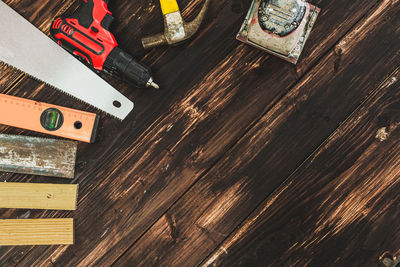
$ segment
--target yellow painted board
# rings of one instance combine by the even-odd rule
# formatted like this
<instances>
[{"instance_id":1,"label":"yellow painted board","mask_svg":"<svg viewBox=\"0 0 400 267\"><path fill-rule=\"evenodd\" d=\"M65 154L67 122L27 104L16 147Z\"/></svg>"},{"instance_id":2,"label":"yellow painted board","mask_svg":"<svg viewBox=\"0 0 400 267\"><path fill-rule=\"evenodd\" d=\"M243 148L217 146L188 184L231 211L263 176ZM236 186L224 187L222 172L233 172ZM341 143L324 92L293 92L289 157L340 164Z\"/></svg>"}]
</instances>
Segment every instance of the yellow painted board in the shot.
<instances>
[{"instance_id":1,"label":"yellow painted board","mask_svg":"<svg viewBox=\"0 0 400 267\"><path fill-rule=\"evenodd\" d=\"M78 185L74 184L73 185L67 184L51 184L29 183L16 183L0 182L0 208L34 209L68 210L75 210L77 203L77 197Z\"/></svg>"},{"instance_id":2,"label":"yellow painted board","mask_svg":"<svg viewBox=\"0 0 400 267\"><path fill-rule=\"evenodd\" d=\"M68 245L74 243L74 227L72 218L66 218L62 219L0 219L0 246L32 245Z\"/></svg>"},{"instance_id":3,"label":"yellow painted board","mask_svg":"<svg viewBox=\"0 0 400 267\"><path fill-rule=\"evenodd\" d=\"M164 15L179 11L179 8L176 0L160 0L160 1L162 12Z\"/></svg>"}]
</instances>

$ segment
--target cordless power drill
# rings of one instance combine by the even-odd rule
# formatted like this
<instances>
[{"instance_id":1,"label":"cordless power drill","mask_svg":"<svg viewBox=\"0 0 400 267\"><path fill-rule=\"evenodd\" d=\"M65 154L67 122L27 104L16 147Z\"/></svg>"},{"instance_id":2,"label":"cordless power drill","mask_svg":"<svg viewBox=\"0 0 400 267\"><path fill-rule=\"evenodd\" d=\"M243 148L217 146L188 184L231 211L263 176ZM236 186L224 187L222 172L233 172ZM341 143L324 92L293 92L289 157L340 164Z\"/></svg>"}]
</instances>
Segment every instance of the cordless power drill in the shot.
<instances>
[{"instance_id":1,"label":"cordless power drill","mask_svg":"<svg viewBox=\"0 0 400 267\"><path fill-rule=\"evenodd\" d=\"M136 87L150 87L159 88L151 76L151 71L145 66L135 61L133 57L119 48L114 36L110 31L111 24L114 19L111 12L108 9L109 0L80 0L81 4L77 11L69 16L65 14L55 18L51 27L50 33L57 43L83 62L98 71L104 71Z\"/></svg>"}]
</instances>

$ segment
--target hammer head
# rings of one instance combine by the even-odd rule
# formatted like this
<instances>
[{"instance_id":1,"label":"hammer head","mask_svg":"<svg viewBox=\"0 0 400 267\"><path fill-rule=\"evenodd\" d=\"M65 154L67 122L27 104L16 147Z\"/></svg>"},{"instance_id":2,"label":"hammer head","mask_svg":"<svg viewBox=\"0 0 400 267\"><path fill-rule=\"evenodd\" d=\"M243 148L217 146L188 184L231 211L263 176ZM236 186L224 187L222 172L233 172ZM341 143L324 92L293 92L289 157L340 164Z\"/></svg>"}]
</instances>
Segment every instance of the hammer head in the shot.
<instances>
[{"instance_id":1,"label":"hammer head","mask_svg":"<svg viewBox=\"0 0 400 267\"><path fill-rule=\"evenodd\" d=\"M201 10L197 16L193 21L186 23L183 19L181 13L175 0L160 0L161 5L164 16L164 33L154 35L142 38L142 43L144 48L147 49L162 45L176 45L191 38L195 34L199 28L204 18L210 2L210 0L206 0Z\"/></svg>"}]
</instances>

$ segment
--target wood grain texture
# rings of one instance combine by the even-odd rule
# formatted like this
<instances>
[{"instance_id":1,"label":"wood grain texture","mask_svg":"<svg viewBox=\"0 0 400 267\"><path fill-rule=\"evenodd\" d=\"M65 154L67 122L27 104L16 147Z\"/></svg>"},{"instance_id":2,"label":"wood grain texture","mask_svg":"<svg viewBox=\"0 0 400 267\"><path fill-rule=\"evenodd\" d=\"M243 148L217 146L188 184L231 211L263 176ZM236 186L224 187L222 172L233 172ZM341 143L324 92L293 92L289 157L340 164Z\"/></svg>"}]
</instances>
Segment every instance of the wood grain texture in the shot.
<instances>
[{"instance_id":1,"label":"wood grain texture","mask_svg":"<svg viewBox=\"0 0 400 267\"><path fill-rule=\"evenodd\" d=\"M177 49L160 50L158 59L157 52L145 57L145 60L155 58L153 65L164 66L155 73L156 79L164 81L164 90L156 94L142 93L136 96L138 120L131 118L121 125L110 120L103 120L104 134L100 136L97 146L86 150L83 154L82 166L93 166L82 170L80 181L88 186L82 185L83 202L88 201L82 211L82 217L92 217L99 224L82 223L82 233L91 231L93 237L101 237L105 240L100 243L82 239L84 250L71 248L75 253L83 255L84 264L93 262L93 258L100 260L98 251L106 251L119 256L124 250L117 247L128 248L136 237L146 230L165 210L174 201L210 166L247 130L245 124L259 118L260 110L265 111L265 104L278 98L286 91L281 89L292 85L298 78L298 74L293 71L293 67L252 48L239 44L234 38L250 3L241 4L240 10L234 9L228 1L216 2L212 8L210 16L213 20L203 33L198 34L203 37ZM323 25L325 36L316 36L317 40L333 44L375 3L371 2L360 10L356 4L343 8L345 16L327 12L327 20ZM136 229L119 244L120 236L110 231L109 225L115 225L115 231L128 224L113 215L128 216L129 228ZM125 13L131 12L140 19L147 18L147 11L142 8L144 4L134 2L131 7L124 3L120 3L126 9L121 9ZM305 59L308 63L303 66L303 71L309 68L331 47L327 46L316 49L313 57ZM33 97L49 98L60 101L56 95L39 86ZM328 30L334 29L328 21L339 19L346 21L332 34L328 34ZM259 90L264 83L274 83L281 80L277 77L287 77L281 85L277 84L271 87L271 91ZM79 257L72 259L65 254L49 249L49 253L59 256L60 261L79 260ZM122 22L121 26L131 34L130 42L135 43L134 36L140 37L134 26L127 28ZM47 262L50 254L44 254L42 249L37 249L37 256L28 257L24 260L43 258ZM18 88L25 88L33 83L29 80L22 80L16 84L13 92L19 92ZM227 78L221 84L214 78L224 74L238 76L233 79ZM257 61L269 59L269 64L254 65L250 61ZM211 72L205 84L198 87L207 72ZM177 167L177 174L170 172L178 164L182 164L183 172ZM196 119L196 110L203 110L204 116ZM280 71L277 76L264 75L274 70ZM196 157L204 145L206 152L200 157ZM215 102L225 98L229 99L213 107ZM92 210L93 205L99 205L106 208ZM243 72L248 67L253 76L247 78L248 72ZM129 166L127 162L138 162L137 166ZM111 221L103 221L105 217L115 218ZM102 162L101 167L95 168L96 162ZM85 174L95 172L96 176L85 176ZM193 68L189 76L184 71ZM111 175L103 170L115 170ZM115 256L106 256L108 262ZM331 4L325 3L326 7L333 8ZM221 59L223 68L218 70ZM155 197L155 202L146 201ZM250 59L260 55L261 59ZM187 158L187 162L182 162L181 158ZM165 140L165 142L153 142L156 140ZM211 54L206 59L204 53ZM164 157L164 161L160 163L160 157ZM171 72L171 69L183 71ZM133 186L135 190L126 190ZM159 190L166 190L160 195ZM118 11L114 15L119 18ZM70 105L78 105L72 101ZM118 88L124 87L120 83Z\"/></svg>"},{"instance_id":2,"label":"wood grain texture","mask_svg":"<svg viewBox=\"0 0 400 267\"><path fill-rule=\"evenodd\" d=\"M0 182L0 208L32 209L41 209L64 210L75 210L77 205L78 185L74 184L73 185L61 184L23 183L16 183Z\"/></svg>"},{"instance_id":3,"label":"wood grain texture","mask_svg":"<svg viewBox=\"0 0 400 267\"><path fill-rule=\"evenodd\" d=\"M30 174L68 178L73 178L74 176L77 147L77 143L63 140L45 139L32 137L0 134L0 171L26 174Z\"/></svg>"},{"instance_id":4,"label":"wood grain texture","mask_svg":"<svg viewBox=\"0 0 400 267\"><path fill-rule=\"evenodd\" d=\"M8 66L1 64L0 71L0 86L1 92L31 99L48 101L54 103L57 98L59 106L63 104L74 107L73 103L77 101L69 100L63 98L53 90L15 70ZM74 1L67 0L57 1L32 1L34 0L21 1L5 0L4 2L8 4L37 27L47 34L49 33L51 22L56 15L60 14L74 4L79 4ZM0 262L2 266L13 266L25 256L31 248L23 247L11 248L13 247L0 247ZM38 211L14 210L2 209L0 212L0 218L38 218L43 216L47 216L51 217L51 211ZM36 176L35 177L19 175L13 175L2 173L0 176L2 181L27 182L34 180L36 182L48 182L48 181ZM0 127L2 133L30 135L44 137L44 135L7 127L1 126ZM22 86L18 86L18 82L23 80L27 82ZM66 215L71 215L62 211L62 215ZM78 166L83 166L82 161ZM79 108L85 108L82 104ZM51 182L55 182L52 178Z\"/></svg>"},{"instance_id":5,"label":"wood grain texture","mask_svg":"<svg viewBox=\"0 0 400 267\"><path fill-rule=\"evenodd\" d=\"M400 45L393 33L397 31L400 20L395 16L400 10L399 1L382 1L378 7L374 10L338 43L334 49L287 95L264 116L238 143L233 149L202 178L136 243L131 248L117 263L117 265L136 265L145 266L163 264L171 266L188 265L195 265L199 263L244 220L257 205L294 171L330 134L388 74L400 60ZM337 63L337 53L340 49L341 53L340 67L335 67ZM384 47L380 45L383 39L386 43Z\"/></svg>"},{"instance_id":6,"label":"wood grain texture","mask_svg":"<svg viewBox=\"0 0 400 267\"><path fill-rule=\"evenodd\" d=\"M67 219L4 219L0 220L0 246L10 246L33 245L68 245L74 243L73 226L73 219L65 218Z\"/></svg>"},{"instance_id":7,"label":"wood grain texture","mask_svg":"<svg viewBox=\"0 0 400 267\"><path fill-rule=\"evenodd\" d=\"M378 258L386 251L398 252L400 247L400 224L398 224L400 199L399 195L400 181L400 69L397 69L346 122L342 124L328 140L272 195L254 212L238 230L232 235L209 258L203 266L280 266L284 265L299 266L377 266Z\"/></svg>"},{"instance_id":8,"label":"wood grain texture","mask_svg":"<svg viewBox=\"0 0 400 267\"><path fill-rule=\"evenodd\" d=\"M139 47L142 33L150 34L162 31L162 20L157 1L131 1L115 0L110 6L117 20L113 31L123 48L152 67L155 77L163 89L159 91L145 90L131 90L127 85L103 75L108 81L136 103L135 111L122 123L103 116L100 124L98 140L95 145L80 144L75 182L80 184L80 207L75 214L77 218L77 245L68 247L0 248L0 261L4 266L25 265L109 265L119 257L190 188L235 145L239 138L248 132L267 111L301 79L306 80L313 71L316 64L328 56L325 64L316 66L326 68L326 73L333 75L343 75L339 50L329 54L334 45L379 1L314 1L323 11L318 19L298 65L294 66L236 41L235 37L252 0L213 1L205 22L194 39L179 47L154 49L146 53ZM91 111L96 111L25 76L9 81L0 81L8 86L5 90L10 94ZM52 18L64 8L75 8L78 2L57 0L49 1L20 0L7 2L45 32ZM365 91L356 91L354 102L345 108L341 108L325 130L324 120L319 120L320 107L313 120L323 129L313 142L304 144L296 156L299 161L311 153L316 143L321 142L354 107L356 102L365 95ZM353 79L362 79L351 86L370 85L377 81L395 59L395 55L393 60L386 60L388 65L380 71L365 72L372 64L362 65L366 60L356 64L362 73L376 76L367 85L364 79L358 76L356 68L352 69ZM202 0L180 2L185 18L189 20L196 15ZM18 211L2 211L0 217L28 216ZM3 180L14 181L23 178L10 175L2 175ZM4 127L3 132L22 134L26 132ZM66 212L43 213L53 216L66 216ZM29 217L41 217L42 213L31 212ZM390 54L392 48L390 39L386 52ZM323 95L322 100L335 94L331 88L330 95ZM317 90L308 83L318 95L324 90ZM334 78L330 77L323 85L329 84ZM211 251L218 243L206 248ZM220 188L224 186L225 180L221 179ZM383 63L374 58L373 63ZM259 191L267 194L263 187ZM347 76L343 83L351 79ZM344 68L350 63L345 61ZM331 74L333 68L337 73ZM356 60L355 56L348 61Z\"/></svg>"}]
</instances>

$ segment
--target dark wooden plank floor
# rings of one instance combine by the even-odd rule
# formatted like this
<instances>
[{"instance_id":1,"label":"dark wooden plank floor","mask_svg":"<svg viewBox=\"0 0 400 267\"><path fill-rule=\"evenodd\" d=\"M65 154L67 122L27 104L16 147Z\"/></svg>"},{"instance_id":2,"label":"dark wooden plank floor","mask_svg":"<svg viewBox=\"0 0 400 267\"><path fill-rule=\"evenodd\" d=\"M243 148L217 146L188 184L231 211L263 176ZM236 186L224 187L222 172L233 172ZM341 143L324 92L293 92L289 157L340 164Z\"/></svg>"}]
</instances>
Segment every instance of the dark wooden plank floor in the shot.
<instances>
[{"instance_id":1,"label":"dark wooden plank floor","mask_svg":"<svg viewBox=\"0 0 400 267\"><path fill-rule=\"evenodd\" d=\"M110 7L117 19L114 31L123 48L152 67L163 90L137 90L109 77L103 77L136 103L135 111L122 123L102 114L97 144L80 144L75 182L80 184L78 211L72 212L52 211L0 210L0 218L41 218L73 216L76 220L76 244L72 246L0 247L0 266L126 266L263 265L361 266L377 264L378 257L385 251L399 251L397 216L399 165L399 132L400 118L398 85L400 60L400 0L312 1L322 10L299 63L295 66L238 42L234 38L252 0L213 1L206 20L195 39L179 47L154 49L147 52L140 47L140 37L144 34L162 31L162 21L157 0L129 1L115 0ZM92 111L96 111L8 67L1 66L0 92ZM62 0L7 0L9 5L47 34L52 18L63 11L76 9L78 2ZM66 182L58 179L3 173L0 177L2 181L39 182ZM198 11L202 0L180 1L185 19L193 18ZM1 132L42 136L26 131L2 127Z\"/></svg>"},{"instance_id":2,"label":"dark wooden plank floor","mask_svg":"<svg viewBox=\"0 0 400 267\"><path fill-rule=\"evenodd\" d=\"M400 189L400 83L400 69L397 69L348 120L336 130L322 146L247 219L245 223L210 256L205 265L220 265L229 266L235 264L245 266L269 264L276 266L292 265L299 266L309 265L314 266L374 266L385 250L399 251L400 245L400 224L398 223L400 198L398 193Z\"/></svg>"}]
</instances>

